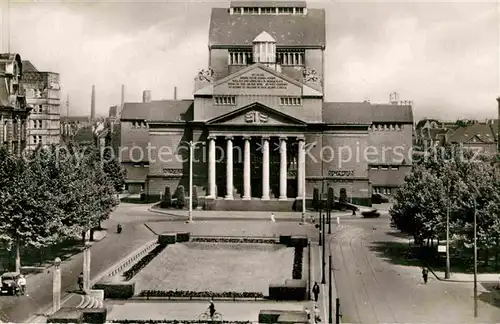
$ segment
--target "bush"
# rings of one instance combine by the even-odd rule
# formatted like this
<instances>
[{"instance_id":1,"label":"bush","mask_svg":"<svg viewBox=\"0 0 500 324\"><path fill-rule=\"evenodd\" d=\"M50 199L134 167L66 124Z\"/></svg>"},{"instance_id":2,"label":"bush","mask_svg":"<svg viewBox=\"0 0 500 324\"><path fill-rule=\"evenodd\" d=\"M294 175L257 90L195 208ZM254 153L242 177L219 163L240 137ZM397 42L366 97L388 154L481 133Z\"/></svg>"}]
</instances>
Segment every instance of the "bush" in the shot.
<instances>
[{"instance_id":1,"label":"bush","mask_svg":"<svg viewBox=\"0 0 500 324\"><path fill-rule=\"evenodd\" d=\"M128 270L124 272L123 276L124 276L126 281L129 281L131 279L142 269L150 262L161 252L162 252L166 245L161 244L157 246L146 255L142 258L136 263Z\"/></svg>"},{"instance_id":2,"label":"bush","mask_svg":"<svg viewBox=\"0 0 500 324\"><path fill-rule=\"evenodd\" d=\"M193 186L192 191L192 200L193 198L192 204L192 208L195 209L197 208L199 204L199 200L197 191L197 187L195 186Z\"/></svg>"},{"instance_id":3,"label":"bush","mask_svg":"<svg viewBox=\"0 0 500 324\"><path fill-rule=\"evenodd\" d=\"M301 247L303 248L308 246L308 238L304 236L292 236L290 239L289 246L292 247Z\"/></svg>"},{"instance_id":4,"label":"bush","mask_svg":"<svg viewBox=\"0 0 500 324\"><path fill-rule=\"evenodd\" d=\"M175 244L177 241L177 237L176 233L163 233L165 234L160 234L158 237L158 244L163 245L161 246L166 246L170 244Z\"/></svg>"},{"instance_id":5,"label":"bush","mask_svg":"<svg viewBox=\"0 0 500 324\"><path fill-rule=\"evenodd\" d=\"M139 296L144 297L153 297L176 298L264 298L263 294L259 292L221 292L201 291L203 292L195 291L188 291L176 290L174 291L170 290L166 291L158 290L144 290L140 292Z\"/></svg>"},{"instance_id":6,"label":"bush","mask_svg":"<svg viewBox=\"0 0 500 324\"><path fill-rule=\"evenodd\" d=\"M106 322L107 313L107 309L105 308L100 308L96 309L83 309L83 323L102 324Z\"/></svg>"},{"instance_id":7,"label":"bush","mask_svg":"<svg viewBox=\"0 0 500 324\"><path fill-rule=\"evenodd\" d=\"M269 287L269 295L270 299L275 300L294 300L299 301L306 300L307 294L307 284L305 280L299 280L287 279L284 284L271 284Z\"/></svg>"},{"instance_id":8,"label":"bush","mask_svg":"<svg viewBox=\"0 0 500 324\"><path fill-rule=\"evenodd\" d=\"M295 247L294 252L294 258L292 276L293 279L302 279L303 259L303 247Z\"/></svg>"},{"instance_id":9,"label":"bush","mask_svg":"<svg viewBox=\"0 0 500 324\"><path fill-rule=\"evenodd\" d=\"M188 232L179 232L181 233L176 233L176 242L189 242L190 238L190 233Z\"/></svg>"},{"instance_id":10,"label":"bush","mask_svg":"<svg viewBox=\"0 0 500 324\"><path fill-rule=\"evenodd\" d=\"M185 191L184 186L181 185L177 187L176 194L177 201L176 203L176 207L180 209L184 208L186 202L185 195Z\"/></svg>"},{"instance_id":11,"label":"bush","mask_svg":"<svg viewBox=\"0 0 500 324\"><path fill-rule=\"evenodd\" d=\"M319 190L318 188L314 188L313 191L313 198L312 202L314 210L318 211L320 206L319 201Z\"/></svg>"},{"instance_id":12,"label":"bush","mask_svg":"<svg viewBox=\"0 0 500 324\"><path fill-rule=\"evenodd\" d=\"M346 204L348 201L347 197L347 193L346 188L341 188L340 191L339 199L339 203L344 204Z\"/></svg>"},{"instance_id":13,"label":"bush","mask_svg":"<svg viewBox=\"0 0 500 324\"><path fill-rule=\"evenodd\" d=\"M256 244L254 243L261 244L276 244L276 240L275 239L271 239L249 238L219 238L217 237L213 238L199 237L195 237L197 238L192 238L191 242L196 242L217 243L249 243Z\"/></svg>"},{"instance_id":14,"label":"bush","mask_svg":"<svg viewBox=\"0 0 500 324\"><path fill-rule=\"evenodd\" d=\"M104 297L114 299L127 299L133 297L135 292L135 282L118 282L114 283L104 282L99 282L93 286L93 289L99 289L104 290Z\"/></svg>"},{"instance_id":15,"label":"bush","mask_svg":"<svg viewBox=\"0 0 500 324\"><path fill-rule=\"evenodd\" d=\"M170 187L167 186L165 189L163 200L161 203L161 207L164 208L170 208L172 205L172 197Z\"/></svg>"}]
</instances>

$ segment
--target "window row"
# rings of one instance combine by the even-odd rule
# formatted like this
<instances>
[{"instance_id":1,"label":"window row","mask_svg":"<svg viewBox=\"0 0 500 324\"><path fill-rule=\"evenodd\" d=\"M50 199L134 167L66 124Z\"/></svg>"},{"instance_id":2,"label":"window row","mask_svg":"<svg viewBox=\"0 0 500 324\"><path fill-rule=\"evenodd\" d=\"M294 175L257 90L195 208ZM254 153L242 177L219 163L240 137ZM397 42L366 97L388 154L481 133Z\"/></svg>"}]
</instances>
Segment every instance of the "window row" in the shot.
<instances>
[{"instance_id":1,"label":"window row","mask_svg":"<svg viewBox=\"0 0 500 324\"><path fill-rule=\"evenodd\" d=\"M391 195L393 188L387 187L373 187L373 193L377 193L387 195Z\"/></svg>"},{"instance_id":2,"label":"window row","mask_svg":"<svg viewBox=\"0 0 500 324\"><path fill-rule=\"evenodd\" d=\"M31 128L36 129L42 129L43 127L43 121L41 120L31 120Z\"/></svg>"},{"instance_id":3,"label":"window row","mask_svg":"<svg viewBox=\"0 0 500 324\"><path fill-rule=\"evenodd\" d=\"M273 7L236 7L232 9L232 14L253 14L257 15L262 14L266 15L287 14L291 14L302 15L306 13L305 8L301 7L277 7L279 8Z\"/></svg>"},{"instance_id":4,"label":"window row","mask_svg":"<svg viewBox=\"0 0 500 324\"><path fill-rule=\"evenodd\" d=\"M34 114L39 114L43 113L43 106L41 105L34 105L32 110L31 113Z\"/></svg>"},{"instance_id":5,"label":"window row","mask_svg":"<svg viewBox=\"0 0 500 324\"><path fill-rule=\"evenodd\" d=\"M399 170L399 166L390 166L385 165L376 166L378 165L373 165L369 167L371 168L369 169L374 170L384 170L382 171L389 170Z\"/></svg>"},{"instance_id":6,"label":"window row","mask_svg":"<svg viewBox=\"0 0 500 324\"><path fill-rule=\"evenodd\" d=\"M280 100L280 105L302 105L302 103L301 98L297 97L281 97Z\"/></svg>"},{"instance_id":7,"label":"window row","mask_svg":"<svg viewBox=\"0 0 500 324\"><path fill-rule=\"evenodd\" d=\"M132 128L147 128L148 126L148 124L144 121L133 121L132 124Z\"/></svg>"},{"instance_id":8,"label":"window row","mask_svg":"<svg viewBox=\"0 0 500 324\"><path fill-rule=\"evenodd\" d=\"M398 124L372 124L371 129L373 131L397 131L402 130L402 126L401 126Z\"/></svg>"},{"instance_id":9,"label":"window row","mask_svg":"<svg viewBox=\"0 0 500 324\"><path fill-rule=\"evenodd\" d=\"M35 145L39 144L43 144L42 140L42 136L40 135L33 135L35 136L31 136L32 140L32 144L36 144Z\"/></svg>"},{"instance_id":10,"label":"window row","mask_svg":"<svg viewBox=\"0 0 500 324\"><path fill-rule=\"evenodd\" d=\"M228 64L231 65L243 65L252 64L253 62L252 52L250 51L230 51L229 53L228 60Z\"/></svg>"},{"instance_id":11,"label":"window row","mask_svg":"<svg viewBox=\"0 0 500 324\"><path fill-rule=\"evenodd\" d=\"M302 52L278 52L277 55L277 61L279 64L286 65L304 65L304 53Z\"/></svg>"},{"instance_id":12,"label":"window row","mask_svg":"<svg viewBox=\"0 0 500 324\"><path fill-rule=\"evenodd\" d=\"M214 103L217 105L236 105L236 97L234 96L215 96L214 99Z\"/></svg>"}]
</instances>

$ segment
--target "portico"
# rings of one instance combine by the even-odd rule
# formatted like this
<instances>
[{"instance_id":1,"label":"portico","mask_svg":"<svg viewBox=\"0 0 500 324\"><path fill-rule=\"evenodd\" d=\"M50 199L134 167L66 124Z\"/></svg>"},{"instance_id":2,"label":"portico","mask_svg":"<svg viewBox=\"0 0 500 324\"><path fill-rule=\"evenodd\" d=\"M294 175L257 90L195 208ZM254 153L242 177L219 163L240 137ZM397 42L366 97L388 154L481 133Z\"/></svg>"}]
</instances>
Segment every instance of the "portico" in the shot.
<instances>
[{"instance_id":1,"label":"portico","mask_svg":"<svg viewBox=\"0 0 500 324\"><path fill-rule=\"evenodd\" d=\"M208 198L224 197L227 201L235 199L235 192L244 200L249 200L253 198L258 198L262 200L269 200L273 197L282 200L301 198L303 193L303 184L305 180L305 138L302 134L292 133L282 133L278 134L270 132L257 133L253 132L237 133L211 132L207 139L208 153L208 172L209 176L208 187ZM220 187L225 189L225 194L221 196ZM277 179L277 187L271 184ZM238 179L236 184L234 178Z\"/></svg>"}]
</instances>

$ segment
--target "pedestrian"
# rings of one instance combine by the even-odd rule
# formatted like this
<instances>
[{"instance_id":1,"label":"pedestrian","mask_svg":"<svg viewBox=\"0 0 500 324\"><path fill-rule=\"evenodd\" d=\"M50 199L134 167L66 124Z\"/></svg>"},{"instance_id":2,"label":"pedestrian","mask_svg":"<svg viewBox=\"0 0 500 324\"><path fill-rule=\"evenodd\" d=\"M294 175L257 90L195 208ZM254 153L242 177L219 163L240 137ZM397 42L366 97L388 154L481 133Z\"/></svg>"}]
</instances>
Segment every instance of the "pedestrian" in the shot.
<instances>
[{"instance_id":1,"label":"pedestrian","mask_svg":"<svg viewBox=\"0 0 500 324\"><path fill-rule=\"evenodd\" d=\"M77 279L77 281L80 291L83 291L84 285L84 279L83 272L81 272Z\"/></svg>"},{"instance_id":2,"label":"pedestrian","mask_svg":"<svg viewBox=\"0 0 500 324\"><path fill-rule=\"evenodd\" d=\"M425 267L423 267L422 272L422 276L425 284L427 283L428 279L428 269Z\"/></svg>"},{"instance_id":3,"label":"pedestrian","mask_svg":"<svg viewBox=\"0 0 500 324\"><path fill-rule=\"evenodd\" d=\"M18 279L18 284L19 290L21 294L21 295L25 295L26 287L26 281L25 277L21 274Z\"/></svg>"},{"instance_id":4,"label":"pedestrian","mask_svg":"<svg viewBox=\"0 0 500 324\"><path fill-rule=\"evenodd\" d=\"M309 309L306 307L304 310L306 314L308 323L312 322L311 321L311 315Z\"/></svg>"},{"instance_id":5,"label":"pedestrian","mask_svg":"<svg viewBox=\"0 0 500 324\"><path fill-rule=\"evenodd\" d=\"M317 305L314 305L314 313L315 321L316 323L321 322L320 313L320 311Z\"/></svg>"},{"instance_id":6,"label":"pedestrian","mask_svg":"<svg viewBox=\"0 0 500 324\"><path fill-rule=\"evenodd\" d=\"M274 213L271 213L271 222L275 222L275 220Z\"/></svg>"},{"instance_id":7,"label":"pedestrian","mask_svg":"<svg viewBox=\"0 0 500 324\"><path fill-rule=\"evenodd\" d=\"M319 301L318 300L319 292L320 292L320 288L317 282L315 282L312 290L314 297L315 302Z\"/></svg>"}]
</instances>

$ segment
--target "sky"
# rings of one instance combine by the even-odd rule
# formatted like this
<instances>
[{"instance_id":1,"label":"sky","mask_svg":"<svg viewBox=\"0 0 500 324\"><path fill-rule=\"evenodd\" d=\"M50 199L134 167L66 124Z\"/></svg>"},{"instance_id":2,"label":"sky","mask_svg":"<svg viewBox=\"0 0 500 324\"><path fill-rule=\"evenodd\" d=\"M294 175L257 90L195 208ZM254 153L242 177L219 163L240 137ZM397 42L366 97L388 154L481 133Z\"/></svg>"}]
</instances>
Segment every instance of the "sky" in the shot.
<instances>
[{"instance_id":1,"label":"sky","mask_svg":"<svg viewBox=\"0 0 500 324\"><path fill-rule=\"evenodd\" d=\"M498 117L496 97L500 95L499 47L500 5L492 1L488 2L354 1L315 0L307 2L310 8L325 8L327 20L326 78L325 101L355 101L388 102L390 92L398 92L400 100L413 100L415 119L429 117L450 120L462 118L486 119ZM89 1L10 1L10 51L19 53L23 60L29 60L41 71L60 72L62 92L61 115L65 115L64 101L69 94L71 115L89 115L92 83L96 86L96 109L98 114L107 115L109 107L120 103L121 84L125 85L125 102L140 102L145 89L151 90L153 100L172 99L176 85L179 99L191 99L194 88L194 78L198 71L208 67L208 30L211 7L228 7L228 1L215 2L203 1Z\"/></svg>"}]
</instances>

